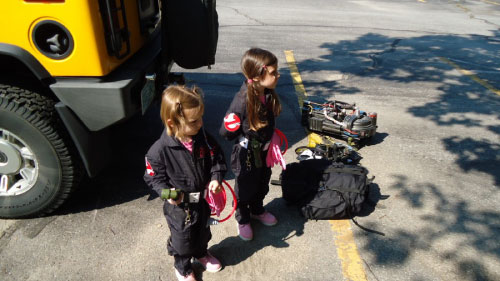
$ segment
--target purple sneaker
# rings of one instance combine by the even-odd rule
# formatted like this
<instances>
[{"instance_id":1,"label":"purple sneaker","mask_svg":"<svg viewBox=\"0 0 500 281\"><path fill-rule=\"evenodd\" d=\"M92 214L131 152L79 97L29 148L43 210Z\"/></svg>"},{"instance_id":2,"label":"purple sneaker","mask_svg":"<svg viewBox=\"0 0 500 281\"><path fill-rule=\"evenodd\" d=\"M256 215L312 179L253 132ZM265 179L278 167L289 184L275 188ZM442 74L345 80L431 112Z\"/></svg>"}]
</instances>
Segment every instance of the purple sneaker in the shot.
<instances>
[{"instance_id":1,"label":"purple sneaker","mask_svg":"<svg viewBox=\"0 0 500 281\"><path fill-rule=\"evenodd\" d=\"M272 226L276 224L277 224L277 219L270 213L266 211L260 215L255 215L251 214L251 218L259 220L261 223L267 226Z\"/></svg>"},{"instance_id":2,"label":"purple sneaker","mask_svg":"<svg viewBox=\"0 0 500 281\"><path fill-rule=\"evenodd\" d=\"M179 270L175 269L175 273L178 280L181 281L196 281L196 279L194 273L195 272L192 272L189 274L185 276L181 275L178 271Z\"/></svg>"},{"instance_id":3,"label":"purple sneaker","mask_svg":"<svg viewBox=\"0 0 500 281\"><path fill-rule=\"evenodd\" d=\"M240 238L245 241L249 241L253 239L253 232L250 224L238 224L238 233Z\"/></svg>"},{"instance_id":4,"label":"purple sneaker","mask_svg":"<svg viewBox=\"0 0 500 281\"><path fill-rule=\"evenodd\" d=\"M205 269L206 271L211 272L217 272L221 270L222 268L222 266L219 260L213 256L212 256L210 252L207 251L207 255L203 257L198 259L198 260L202 265Z\"/></svg>"}]
</instances>

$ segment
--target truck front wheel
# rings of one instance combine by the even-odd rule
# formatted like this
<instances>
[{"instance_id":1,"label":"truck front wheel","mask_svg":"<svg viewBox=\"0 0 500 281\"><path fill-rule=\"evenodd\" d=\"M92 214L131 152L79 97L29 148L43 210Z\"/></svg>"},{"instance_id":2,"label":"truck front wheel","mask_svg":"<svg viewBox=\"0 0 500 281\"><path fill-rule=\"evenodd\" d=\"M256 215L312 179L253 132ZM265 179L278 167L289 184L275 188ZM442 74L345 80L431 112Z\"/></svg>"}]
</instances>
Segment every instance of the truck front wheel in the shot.
<instances>
[{"instance_id":1,"label":"truck front wheel","mask_svg":"<svg viewBox=\"0 0 500 281\"><path fill-rule=\"evenodd\" d=\"M54 101L31 91L8 85L0 84L0 218L17 218L43 215L51 212L64 202L79 180L82 173L78 160L70 151L71 144L54 109Z\"/></svg>"}]
</instances>

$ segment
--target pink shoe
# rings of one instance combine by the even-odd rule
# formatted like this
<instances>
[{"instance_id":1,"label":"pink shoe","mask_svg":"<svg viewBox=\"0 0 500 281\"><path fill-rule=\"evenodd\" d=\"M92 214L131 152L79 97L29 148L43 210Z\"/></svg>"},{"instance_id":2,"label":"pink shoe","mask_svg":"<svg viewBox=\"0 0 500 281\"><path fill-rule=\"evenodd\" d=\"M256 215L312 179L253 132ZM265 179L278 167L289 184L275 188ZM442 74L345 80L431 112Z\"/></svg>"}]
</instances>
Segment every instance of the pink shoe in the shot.
<instances>
[{"instance_id":1,"label":"pink shoe","mask_svg":"<svg viewBox=\"0 0 500 281\"><path fill-rule=\"evenodd\" d=\"M251 214L251 218L259 220L261 223L267 226L272 226L276 224L277 223L277 219L270 213L266 211L260 215L255 215Z\"/></svg>"},{"instance_id":2,"label":"pink shoe","mask_svg":"<svg viewBox=\"0 0 500 281\"><path fill-rule=\"evenodd\" d=\"M207 255L204 257L198 259L198 260L206 270L206 271L211 272L217 272L221 270L222 268L222 266L219 260L213 256L212 256L210 252L207 251Z\"/></svg>"},{"instance_id":3,"label":"pink shoe","mask_svg":"<svg viewBox=\"0 0 500 281\"><path fill-rule=\"evenodd\" d=\"M178 271L179 270L175 269L175 273L178 280L181 281L196 281L196 279L194 273L195 272L192 272L189 274L185 276L181 275Z\"/></svg>"},{"instance_id":4,"label":"pink shoe","mask_svg":"<svg viewBox=\"0 0 500 281\"><path fill-rule=\"evenodd\" d=\"M238 224L238 233L240 238L245 241L249 241L253 239L253 232L250 224Z\"/></svg>"}]
</instances>

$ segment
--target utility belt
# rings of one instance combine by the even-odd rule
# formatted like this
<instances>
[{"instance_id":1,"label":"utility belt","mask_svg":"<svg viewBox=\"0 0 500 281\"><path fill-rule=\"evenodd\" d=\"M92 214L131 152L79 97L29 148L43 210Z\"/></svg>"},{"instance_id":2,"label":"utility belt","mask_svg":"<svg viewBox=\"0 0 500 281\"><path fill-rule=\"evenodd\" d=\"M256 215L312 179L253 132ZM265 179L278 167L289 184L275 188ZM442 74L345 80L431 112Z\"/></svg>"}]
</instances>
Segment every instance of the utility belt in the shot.
<instances>
[{"instance_id":1,"label":"utility belt","mask_svg":"<svg viewBox=\"0 0 500 281\"><path fill-rule=\"evenodd\" d=\"M205 198L207 194L207 189L206 189L202 192L185 192L179 189L171 190L173 189L163 189L161 195L161 199L166 200L170 199L175 200L177 200L178 196L182 193L183 195L183 199L182 203L199 203L201 199Z\"/></svg>"},{"instance_id":2,"label":"utility belt","mask_svg":"<svg viewBox=\"0 0 500 281\"><path fill-rule=\"evenodd\" d=\"M205 189L204 192L185 192L179 189L163 189L160 197L164 200L172 199L173 200L178 200L179 196L183 195L183 200L179 206L184 209L184 211L186 214L185 220L185 224L191 223L191 217L192 213L191 211L191 207L197 209L196 205L202 201L206 197L208 189Z\"/></svg>"},{"instance_id":3,"label":"utility belt","mask_svg":"<svg viewBox=\"0 0 500 281\"><path fill-rule=\"evenodd\" d=\"M251 159L253 158L254 167L259 168L263 167L265 159L262 158L262 152L268 150L270 145L271 140L263 144L257 140L252 138L249 139L244 136L240 136L238 140L240 146L248 150L246 162L247 168L249 171L251 168Z\"/></svg>"}]
</instances>

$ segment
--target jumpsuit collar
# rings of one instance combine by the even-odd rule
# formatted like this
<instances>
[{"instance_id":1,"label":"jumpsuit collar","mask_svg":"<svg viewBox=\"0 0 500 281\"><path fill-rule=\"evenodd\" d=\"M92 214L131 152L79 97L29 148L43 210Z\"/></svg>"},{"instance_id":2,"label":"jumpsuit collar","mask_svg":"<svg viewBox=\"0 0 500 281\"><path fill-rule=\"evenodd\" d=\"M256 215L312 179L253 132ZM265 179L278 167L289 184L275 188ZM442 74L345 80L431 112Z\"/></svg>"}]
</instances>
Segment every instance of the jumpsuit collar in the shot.
<instances>
[{"instance_id":1,"label":"jumpsuit collar","mask_svg":"<svg viewBox=\"0 0 500 281\"><path fill-rule=\"evenodd\" d=\"M170 147L184 147L184 145L174 136L172 136L168 135L166 130L164 130L161 137L166 145ZM193 143L193 148L197 142L198 144L202 136L202 134L201 130L203 129L200 129L200 130L196 135L192 137Z\"/></svg>"}]
</instances>

